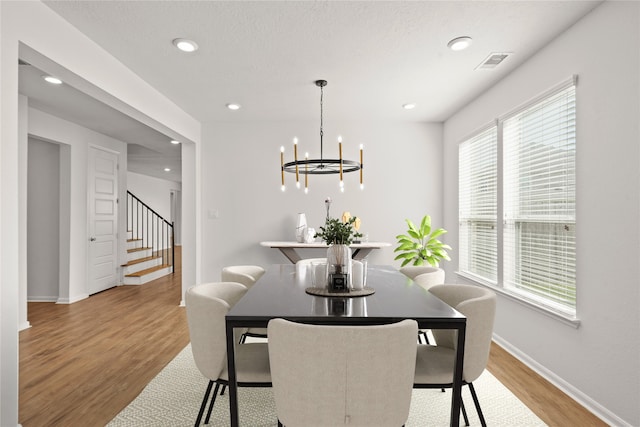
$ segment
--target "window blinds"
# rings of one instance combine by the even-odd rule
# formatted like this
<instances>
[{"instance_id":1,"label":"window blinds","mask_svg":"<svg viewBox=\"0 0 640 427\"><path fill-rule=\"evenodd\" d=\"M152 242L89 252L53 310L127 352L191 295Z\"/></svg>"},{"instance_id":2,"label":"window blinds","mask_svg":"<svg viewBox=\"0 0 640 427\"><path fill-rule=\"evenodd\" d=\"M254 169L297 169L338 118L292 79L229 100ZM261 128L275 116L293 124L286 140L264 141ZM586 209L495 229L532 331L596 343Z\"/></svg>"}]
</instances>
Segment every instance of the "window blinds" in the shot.
<instances>
[{"instance_id":1,"label":"window blinds","mask_svg":"<svg viewBox=\"0 0 640 427\"><path fill-rule=\"evenodd\" d=\"M471 138L461 143L459 147L459 245L460 263L459 267L462 272L476 276L492 283L497 283L497 231L496 227L497 209L497 129L495 125Z\"/></svg>"},{"instance_id":2,"label":"window blinds","mask_svg":"<svg viewBox=\"0 0 640 427\"><path fill-rule=\"evenodd\" d=\"M539 298L575 313L576 284L575 277L575 199L576 117L575 84L566 87L504 119L502 123L503 137L503 188L504 230L503 243L504 265L504 286L530 297Z\"/></svg>"}]
</instances>

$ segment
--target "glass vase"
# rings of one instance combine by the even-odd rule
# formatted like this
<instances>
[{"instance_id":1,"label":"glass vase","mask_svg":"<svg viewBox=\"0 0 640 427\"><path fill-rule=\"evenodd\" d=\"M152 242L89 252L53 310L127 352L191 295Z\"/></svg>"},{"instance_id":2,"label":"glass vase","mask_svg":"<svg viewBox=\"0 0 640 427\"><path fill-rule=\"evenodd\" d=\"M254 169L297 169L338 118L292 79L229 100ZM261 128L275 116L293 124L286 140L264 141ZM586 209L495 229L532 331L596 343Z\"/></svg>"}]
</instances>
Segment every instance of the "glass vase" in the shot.
<instances>
[{"instance_id":1,"label":"glass vase","mask_svg":"<svg viewBox=\"0 0 640 427\"><path fill-rule=\"evenodd\" d=\"M343 293L348 292L351 287L351 263L352 253L351 249L348 245L338 244L329 245L327 252L327 280L329 292Z\"/></svg>"}]
</instances>

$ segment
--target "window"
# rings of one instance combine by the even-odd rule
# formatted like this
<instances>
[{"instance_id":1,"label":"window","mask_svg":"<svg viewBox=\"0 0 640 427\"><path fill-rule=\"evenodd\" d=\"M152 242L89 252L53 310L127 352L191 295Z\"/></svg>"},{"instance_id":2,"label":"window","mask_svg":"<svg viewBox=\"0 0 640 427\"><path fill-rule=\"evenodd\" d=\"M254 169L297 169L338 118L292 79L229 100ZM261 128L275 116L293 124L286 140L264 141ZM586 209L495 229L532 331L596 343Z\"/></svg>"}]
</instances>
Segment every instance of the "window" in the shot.
<instances>
[{"instance_id":1,"label":"window","mask_svg":"<svg viewBox=\"0 0 640 427\"><path fill-rule=\"evenodd\" d=\"M459 148L459 241L460 269L478 278L486 280L493 284L497 284L497 229L496 225L497 215L497 129L495 125L462 143Z\"/></svg>"},{"instance_id":2,"label":"window","mask_svg":"<svg viewBox=\"0 0 640 427\"><path fill-rule=\"evenodd\" d=\"M575 316L576 297L575 244L575 176L576 140L575 81L573 79L532 102L499 119L496 125L462 142L459 151L459 197L460 273L502 288L507 292L558 312ZM496 218L504 219L499 225Z\"/></svg>"}]
</instances>

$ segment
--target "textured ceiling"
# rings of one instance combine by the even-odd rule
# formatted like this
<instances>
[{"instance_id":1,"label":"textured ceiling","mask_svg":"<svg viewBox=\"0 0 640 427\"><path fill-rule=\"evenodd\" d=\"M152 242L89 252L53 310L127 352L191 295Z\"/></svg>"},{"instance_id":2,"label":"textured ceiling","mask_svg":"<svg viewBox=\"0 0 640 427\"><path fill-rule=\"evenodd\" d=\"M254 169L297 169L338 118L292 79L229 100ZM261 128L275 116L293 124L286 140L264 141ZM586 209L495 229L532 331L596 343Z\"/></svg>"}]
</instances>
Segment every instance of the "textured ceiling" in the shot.
<instances>
[{"instance_id":1,"label":"textured ceiling","mask_svg":"<svg viewBox=\"0 0 640 427\"><path fill-rule=\"evenodd\" d=\"M46 4L200 122L245 121L318 120L319 91L312 81L325 78L329 83L325 91L326 119L359 120L442 121L494 84L600 3L596 1L390 1L276 1L160 1L50 1ZM512 52L511 56L493 71L475 69L492 52ZM199 50L191 55L174 49L171 40L178 37L191 38L199 44ZM469 49L456 53L447 48L447 41L464 34L475 40ZM224 108L229 101L241 104L243 109L234 112ZM416 108L409 111L401 108L403 103L417 103Z\"/></svg>"}]
</instances>

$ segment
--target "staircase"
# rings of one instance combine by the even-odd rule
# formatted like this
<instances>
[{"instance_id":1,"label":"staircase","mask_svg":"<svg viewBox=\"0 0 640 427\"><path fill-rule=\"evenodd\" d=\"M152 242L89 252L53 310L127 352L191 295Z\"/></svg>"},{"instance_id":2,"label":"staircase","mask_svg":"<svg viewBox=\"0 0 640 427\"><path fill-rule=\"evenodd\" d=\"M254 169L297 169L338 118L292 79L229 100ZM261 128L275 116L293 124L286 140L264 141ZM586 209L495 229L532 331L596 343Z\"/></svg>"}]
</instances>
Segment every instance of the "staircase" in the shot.
<instances>
[{"instance_id":1,"label":"staircase","mask_svg":"<svg viewBox=\"0 0 640 427\"><path fill-rule=\"evenodd\" d=\"M174 269L174 242L173 225L159 215L128 190L127 195L127 263L122 265L124 277L123 284L128 285L140 285L172 273Z\"/></svg>"}]
</instances>

